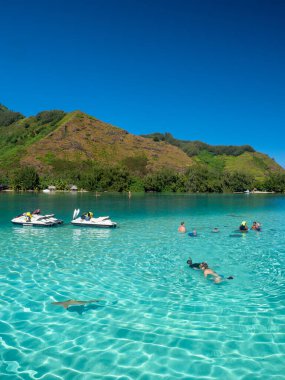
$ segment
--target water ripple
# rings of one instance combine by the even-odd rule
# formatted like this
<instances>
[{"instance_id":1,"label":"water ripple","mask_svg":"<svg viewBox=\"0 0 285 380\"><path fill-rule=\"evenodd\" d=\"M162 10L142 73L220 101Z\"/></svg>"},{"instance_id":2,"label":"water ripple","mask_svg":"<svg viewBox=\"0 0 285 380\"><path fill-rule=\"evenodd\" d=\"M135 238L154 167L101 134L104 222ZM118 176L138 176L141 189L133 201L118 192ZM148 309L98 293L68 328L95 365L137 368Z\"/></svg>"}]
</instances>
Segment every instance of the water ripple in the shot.
<instances>
[{"instance_id":1,"label":"water ripple","mask_svg":"<svg viewBox=\"0 0 285 380\"><path fill-rule=\"evenodd\" d=\"M141 209L121 222L117 230L85 230L68 225L56 229L18 228L6 225L1 229L0 256L0 279L1 287L0 314L1 378L20 379L148 379L216 379L241 380L266 379L284 380L285 330L284 234L278 228L283 215L273 210L258 214L265 226L261 233L251 232L239 238L230 237L236 227L237 218L229 216L229 210L211 215L204 206L195 213L194 208L189 210L191 226L197 228L200 235L196 238L177 234L177 220L185 220L184 207L178 218L167 204L163 203L168 211L156 217L149 216L150 209L141 215ZM203 277L201 272L190 269L185 263L190 255L197 263L206 260L219 273L225 276L234 275L234 280L217 285ZM98 303L75 306L66 309L51 303L70 299L86 300L101 299ZM219 226L220 234L210 233L213 226ZM249 218L247 209L243 209L244 218Z\"/></svg>"}]
</instances>

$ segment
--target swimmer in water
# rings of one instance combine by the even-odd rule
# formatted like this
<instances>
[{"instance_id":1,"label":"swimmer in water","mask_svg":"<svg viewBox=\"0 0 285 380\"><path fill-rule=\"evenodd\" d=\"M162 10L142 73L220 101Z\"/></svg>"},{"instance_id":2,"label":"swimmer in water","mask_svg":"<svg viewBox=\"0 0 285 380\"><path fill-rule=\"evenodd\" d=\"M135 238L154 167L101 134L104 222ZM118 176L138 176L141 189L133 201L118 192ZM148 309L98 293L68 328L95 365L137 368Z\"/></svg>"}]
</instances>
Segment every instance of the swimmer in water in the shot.
<instances>
[{"instance_id":1,"label":"swimmer in water","mask_svg":"<svg viewBox=\"0 0 285 380\"><path fill-rule=\"evenodd\" d=\"M261 229L261 224L255 221L254 221L252 226L251 229L252 230L260 231Z\"/></svg>"},{"instance_id":2,"label":"swimmer in water","mask_svg":"<svg viewBox=\"0 0 285 380\"><path fill-rule=\"evenodd\" d=\"M204 276L206 279L208 275L212 276L213 282L215 283L219 283L223 281L224 280L223 277L218 274L210 268L209 268L207 263L204 262L200 264L201 271L202 270L204 272ZM234 278L232 276L228 276L230 277L225 278L229 280L230 280Z\"/></svg>"},{"instance_id":3,"label":"swimmer in water","mask_svg":"<svg viewBox=\"0 0 285 380\"><path fill-rule=\"evenodd\" d=\"M201 269L200 265L202 264L200 263L193 263L191 257L189 257L189 260L188 258L187 263L192 269L199 270Z\"/></svg>"},{"instance_id":4,"label":"swimmer in water","mask_svg":"<svg viewBox=\"0 0 285 380\"><path fill-rule=\"evenodd\" d=\"M240 226L239 229L239 230L243 232L248 231L248 229L247 222L245 221L243 221Z\"/></svg>"},{"instance_id":5,"label":"swimmer in water","mask_svg":"<svg viewBox=\"0 0 285 380\"><path fill-rule=\"evenodd\" d=\"M214 233L218 233L219 231L220 230L216 227L214 228L213 228L212 232Z\"/></svg>"},{"instance_id":6,"label":"swimmer in water","mask_svg":"<svg viewBox=\"0 0 285 380\"><path fill-rule=\"evenodd\" d=\"M183 233L187 232L186 231L185 223L183 222L181 222L181 224L178 229L178 232Z\"/></svg>"}]
</instances>

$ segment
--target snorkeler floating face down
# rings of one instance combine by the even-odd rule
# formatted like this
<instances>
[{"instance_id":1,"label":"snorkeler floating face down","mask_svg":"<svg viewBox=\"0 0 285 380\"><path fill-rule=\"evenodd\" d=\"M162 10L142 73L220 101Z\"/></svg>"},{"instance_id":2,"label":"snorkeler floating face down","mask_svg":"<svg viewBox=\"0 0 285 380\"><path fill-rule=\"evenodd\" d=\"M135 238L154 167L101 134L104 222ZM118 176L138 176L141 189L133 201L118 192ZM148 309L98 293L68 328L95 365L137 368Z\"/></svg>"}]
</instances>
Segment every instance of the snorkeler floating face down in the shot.
<instances>
[{"instance_id":1,"label":"snorkeler floating face down","mask_svg":"<svg viewBox=\"0 0 285 380\"><path fill-rule=\"evenodd\" d=\"M226 280L231 280L235 278L232 276L231 276L224 278L224 276L219 274L210 268L206 262L202 262L204 263L201 263L201 269L204 273L204 277L210 276L214 283L220 283L225 281Z\"/></svg>"},{"instance_id":2,"label":"snorkeler floating face down","mask_svg":"<svg viewBox=\"0 0 285 380\"><path fill-rule=\"evenodd\" d=\"M198 270L202 268L200 268L201 263L193 263L192 259L190 256L188 260L187 259L187 264L188 264L190 268Z\"/></svg>"}]
</instances>

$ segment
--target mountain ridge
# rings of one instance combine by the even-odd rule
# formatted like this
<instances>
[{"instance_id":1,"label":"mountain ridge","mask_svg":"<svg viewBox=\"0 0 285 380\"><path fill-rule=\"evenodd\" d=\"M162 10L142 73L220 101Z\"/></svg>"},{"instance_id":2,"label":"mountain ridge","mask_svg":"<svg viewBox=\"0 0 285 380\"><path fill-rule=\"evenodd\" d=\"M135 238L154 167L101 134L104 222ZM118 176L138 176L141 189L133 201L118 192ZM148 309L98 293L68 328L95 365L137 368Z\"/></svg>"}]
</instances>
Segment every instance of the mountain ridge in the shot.
<instances>
[{"instance_id":1,"label":"mountain ridge","mask_svg":"<svg viewBox=\"0 0 285 380\"><path fill-rule=\"evenodd\" d=\"M145 155L149 162L148 169L154 171L168 165L173 169L178 170L182 170L185 166L180 164L181 159L186 160L188 165L191 165L192 160L187 157L181 150L168 144L164 144L164 149L159 148L156 143L150 142L149 140L139 136L133 135L122 129L101 121L86 114L80 111L73 111L70 115L70 119L63 123L45 137L31 146L28 150L26 156L20 161L25 164L35 164L41 162L42 166L46 155L50 150L59 158L69 161L86 160L90 160L95 161L102 165L107 164L113 166L127 158L136 155ZM177 157L179 158L178 163L172 160ZM33 163L29 158L34 157Z\"/></svg>"},{"instance_id":2,"label":"mountain ridge","mask_svg":"<svg viewBox=\"0 0 285 380\"><path fill-rule=\"evenodd\" d=\"M79 177L85 171L90 171L92 167L116 168L120 167L139 177L155 174L165 170L184 175L190 171L196 170L198 175L206 170L210 176L218 178L228 173L237 173L241 172L252 177L256 181L264 181L273 174L279 173L284 174L285 170L267 155L255 151L250 145L240 146L213 146L199 141L177 140L169 133L156 133L148 135L134 135L123 129L100 120L78 110L67 113L61 110L41 111L36 115L25 118L22 114L11 111L6 106L1 106L0 110L0 174L22 167L32 167L42 176L62 176L67 172L80 172Z\"/></svg>"}]
</instances>

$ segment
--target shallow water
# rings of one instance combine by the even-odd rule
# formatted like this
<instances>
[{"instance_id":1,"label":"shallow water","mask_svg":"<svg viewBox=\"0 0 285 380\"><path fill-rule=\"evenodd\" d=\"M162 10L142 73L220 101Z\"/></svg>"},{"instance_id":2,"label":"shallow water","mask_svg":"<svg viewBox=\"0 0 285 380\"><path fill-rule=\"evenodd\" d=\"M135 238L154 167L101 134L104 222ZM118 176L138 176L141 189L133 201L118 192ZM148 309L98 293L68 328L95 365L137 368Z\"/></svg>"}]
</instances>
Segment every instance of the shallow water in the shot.
<instances>
[{"instance_id":1,"label":"shallow water","mask_svg":"<svg viewBox=\"0 0 285 380\"><path fill-rule=\"evenodd\" d=\"M285 331L285 286L284 282L285 258L285 197L274 195L133 195L131 199L123 195L102 195L97 198L92 194L13 194L1 193L0 198L0 334L0 375L1 379L190 379L277 379L284 379ZM53 212L67 224L53 228L20 227L11 225L10 220L20 212L41 208L44 214ZM93 211L95 216L109 215L120 227L110 230L75 227L69 224L73 211L77 206L83 211ZM190 255L194 262L205 261L220 274L227 276L232 275L234 279L217 285L203 277L201 272L190 269L185 263ZM235 234L241 220L262 222L263 232L251 231L247 234ZM64 308L51 303L69 299L84 300L101 299L98 303ZM183 219L189 232L195 227L199 235L194 238L176 231ZM212 227L219 227L220 233L211 233Z\"/></svg>"}]
</instances>

